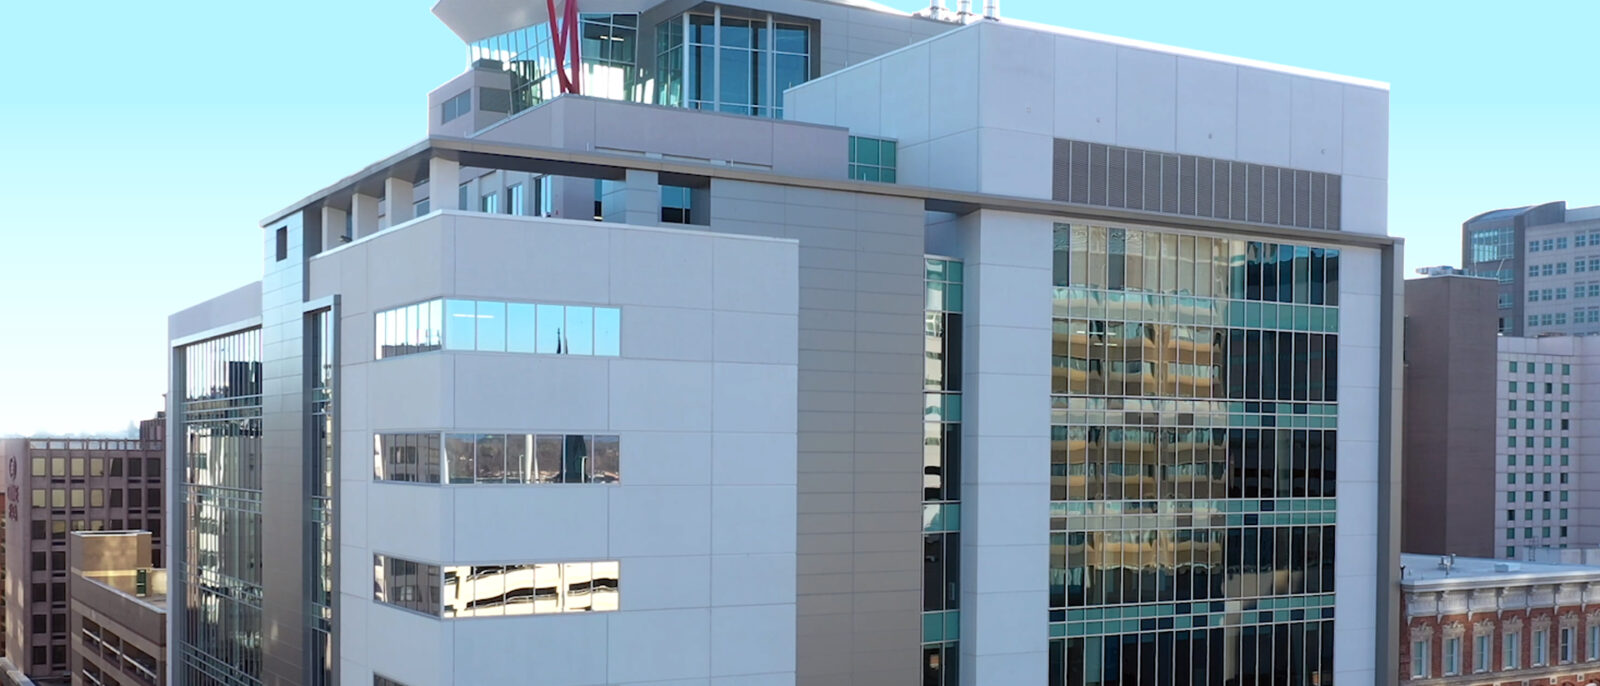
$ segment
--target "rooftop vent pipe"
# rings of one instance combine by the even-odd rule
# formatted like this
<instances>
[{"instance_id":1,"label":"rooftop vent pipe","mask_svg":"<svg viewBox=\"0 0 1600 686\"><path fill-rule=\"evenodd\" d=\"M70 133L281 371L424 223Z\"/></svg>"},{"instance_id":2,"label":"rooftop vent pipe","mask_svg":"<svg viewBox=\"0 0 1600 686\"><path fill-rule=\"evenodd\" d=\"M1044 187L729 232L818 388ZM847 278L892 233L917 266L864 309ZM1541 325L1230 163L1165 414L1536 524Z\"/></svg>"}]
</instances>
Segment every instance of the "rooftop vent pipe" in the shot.
<instances>
[{"instance_id":1,"label":"rooftop vent pipe","mask_svg":"<svg viewBox=\"0 0 1600 686\"><path fill-rule=\"evenodd\" d=\"M999 19L999 0L985 0L984 7L984 16L989 19Z\"/></svg>"},{"instance_id":2,"label":"rooftop vent pipe","mask_svg":"<svg viewBox=\"0 0 1600 686\"><path fill-rule=\"evenodd\" d=\"M972 15L972 0L957 0L957 17L959 21L964 21Z\"/></svg>"}]
</instances>

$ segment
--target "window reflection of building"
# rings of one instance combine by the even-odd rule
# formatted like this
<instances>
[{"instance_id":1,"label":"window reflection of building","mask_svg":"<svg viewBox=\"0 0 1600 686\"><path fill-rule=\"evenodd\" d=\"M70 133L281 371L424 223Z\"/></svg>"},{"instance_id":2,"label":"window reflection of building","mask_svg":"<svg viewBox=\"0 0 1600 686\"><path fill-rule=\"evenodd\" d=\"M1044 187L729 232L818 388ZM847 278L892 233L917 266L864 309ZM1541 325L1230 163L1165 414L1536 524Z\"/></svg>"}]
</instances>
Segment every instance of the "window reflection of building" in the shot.
<instances>
[{"instance_id":1,"label":"window reflection of building","mask_svg":"<svg viewBox=\"0 0 1600 686\"><path fill-rule=\"evenodd\" d=\"M930 257L925 260L924 403L924 468L923 659L923 686L956 686L959 682L959 653L961 541L960 523L961 417L963 378L963 353L964 267L961 261Z\"/></svg>"},{"instance_id":2,"label":"window reflection of building","mask_svg":"<svg viewBox=\"0 0 1600 686\"><path fill-rule=\"evenodd\" d=\"M620 609L620 563L613 561L450 566L443 567L399 559L379 554L374 556L374 600L436 617L456 618L584 612L605 612Z\"/></svg>"},{"instance_id":3,"label":"window reflection of building","mask_svg":"<svg viewBox=\"0 0 1600 686\"><path fill-rule=\"evenodd\" d=\"M374 313L375 358L383 359L444 349L448 350L608 356L620 355L620 308L461 300L428 301Z\"/></svg>"},{"instance_id":4,"label":"window reflection of building","mask_svg":"<svg viewBox=\"0 0 1600 686\"><path fill-rule=\"evenodd\" d=\"M1306 683L1331 677L1333 548L1337 413L1338 250L1073 224L1057 228L1055 258L1055 304L1052 328L1052 519L1050 600L1053 634L1051 684Z\"/></svg>"},{"instance_id":5,"label":"window reflection of building","mask_svg":"<svg viewBox=\"0 0 1600 686\"><path fill-rule=\"evenodd\" d=\"M581 88L584 95L622 100L640 101L642 96L636 80L637 14L633 13L580 14L581 61L582 65ZM516 113L550 100L560 94L549 24L541 23L483 39L469 45L469 63L478 64L485 60L497 63L511 75L511 112Z\"/></svg>"},{"instance_id":6,"label":"window reflection of building","mask_svg":"<svg viewBox=\"0 0 1600 686\"><path fill-rule=\"evenodd\" d=\"M430 432L426 433L387 433L374 435L374 479L384 481L439 484L443 477L453 484L618 483L620 479L620 437L615 435L557 434L487 434Z\"/></svg>"},{"instance_id":7,"label":"window reflection of building","mask_svg":"<svg viewBox=\"0 0 1600 686\"><path fill-rule=\"evenodd\" d=\"M182 660L179 670L188 681L198 681L201 675L225 675L235 683L259 684L261 672L262 589L261 484L262 432L261 331L248 330L184 346L181 353L184 388L180 417L185 463L182 467L181 525L174 528L186 532L182 556L172 559L171 574L179 578L187 615L177 633Z\"/></svg>"}]
</instances>

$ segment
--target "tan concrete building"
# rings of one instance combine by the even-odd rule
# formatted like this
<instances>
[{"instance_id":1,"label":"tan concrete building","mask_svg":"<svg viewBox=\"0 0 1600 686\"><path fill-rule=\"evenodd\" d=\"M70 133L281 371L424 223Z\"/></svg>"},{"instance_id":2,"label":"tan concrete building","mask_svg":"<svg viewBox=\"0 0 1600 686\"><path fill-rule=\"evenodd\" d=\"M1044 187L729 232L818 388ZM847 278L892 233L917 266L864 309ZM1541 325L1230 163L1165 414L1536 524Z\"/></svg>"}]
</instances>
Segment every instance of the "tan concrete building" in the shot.
<instances>
[{"instance_id":1,"label":"tan concrete building","mask_svg":"<svg viewBox=\"0 0 1600 686\"><path fill-rule=\"evenodd\" d=\"M9 530L5 550L5 654L14 666L35 679L65 678L68 674L68 536L79 531L142 530L154 532L143 566L162 566L163 480L163 454L166 432L164 415L142 422L139 438L33 438L0 440L0 469L4 469L6 484L5 527Z\"/></svg>"},{"instance_id":2,"label":"tan concrete building","mask_svg":"<svg viewBox=\"0 0 1600 686\"><path fill-rule=\"evenodd\" d=\"M137 684L164 686L166 679L167 574L164 569L150 567L152 534L142 531L74 532L70 538L71 571L69 585L70 625L70 666L73 685L106 686Z\"/></svg>"}]
</instances>

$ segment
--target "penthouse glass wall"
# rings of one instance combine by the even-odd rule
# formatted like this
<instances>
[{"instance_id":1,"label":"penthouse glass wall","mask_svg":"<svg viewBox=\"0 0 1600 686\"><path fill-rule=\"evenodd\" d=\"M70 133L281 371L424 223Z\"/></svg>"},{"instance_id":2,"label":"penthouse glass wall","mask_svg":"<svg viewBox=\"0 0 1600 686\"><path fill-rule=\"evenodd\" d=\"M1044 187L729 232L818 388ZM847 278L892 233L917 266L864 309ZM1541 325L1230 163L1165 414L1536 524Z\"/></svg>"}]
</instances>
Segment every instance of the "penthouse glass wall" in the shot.
<instances>
[{"instance_id":1,"label":"penthouse glass wall","mask_svg":"<svg viewBox=\"0 0 1600 686\"><path fill-rule=\"evenodd\" d=\"M619 100L642 101L642 93L636 77L636 51L638 46L637 13L591 13L580 15L580 59L582 66L580 84L583 95ZM476 64L483 60L498 62L511 74L511 113L519 112L556 97L560 92L549 23L541 23L477 41L468 46L469 63Z\"/></svg>"},{"instance_id":2,"label":"penthouse glass wall","mask_svg":"<svg viewBox=\"0 0 1600 686\"><path fill-rule=\"evenodd\" d=\"M185 393L180 401L179 440L183 440L177 531L183 532L181 555L173 555L171 575L181 580L180 607L175 608L178 672L182 683L251 686L261 684L262 586L262 343L260 329L251 329L184 346L176 357Z\"/></svg>"},{"instance_id":3,"label":"penthouse glass wall","mask_svg":"<svg viewBox=\"0 0 1600 686\"><path fill-rule=\"evenodd\" d=\"M1050 581L1050 685L1332 684L1338 406L1339 251L1331 249L1090 225L1059 225L1055 230L1052 372L1052 499Z\"/></svg>"},{"instance_id":4,"label":"penthouse glass wall","mask_svg":"<svg viewBox=\"0 0 1600 686\"><path fill-rule=\"evenodd\" d=\"M656 103L737 114L782 118L783 90L812 78L812 29L809 25L785 21L770 14L719 6L706 11L688 12L656 25Z\"/></svg>"}]
</instances>

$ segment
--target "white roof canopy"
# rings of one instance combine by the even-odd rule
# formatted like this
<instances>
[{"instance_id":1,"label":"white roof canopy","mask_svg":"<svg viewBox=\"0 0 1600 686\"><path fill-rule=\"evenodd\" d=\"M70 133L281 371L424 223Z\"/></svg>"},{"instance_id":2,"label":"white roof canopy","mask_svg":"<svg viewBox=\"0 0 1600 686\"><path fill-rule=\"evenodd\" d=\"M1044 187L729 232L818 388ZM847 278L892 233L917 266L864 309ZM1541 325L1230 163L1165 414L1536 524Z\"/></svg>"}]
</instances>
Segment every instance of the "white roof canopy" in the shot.
<instances>
[{"instance_id":1,"label":"white roof canopy","mask_svg":"<svg viewBox=\"0 0 1600 686\"><path fill-rule=\"evenodd\" d=\"M464 42L469 43L527 26L548 22L546 0L439 0L431 11ZM639 12L660 2L662 0L577 0L582 12ZM555 6L557 14L563 12L569 0L557 0Z\"/></svg>"}]
</instances>

